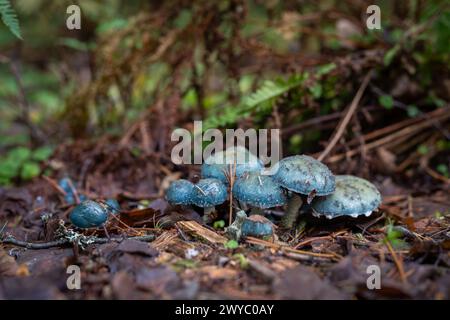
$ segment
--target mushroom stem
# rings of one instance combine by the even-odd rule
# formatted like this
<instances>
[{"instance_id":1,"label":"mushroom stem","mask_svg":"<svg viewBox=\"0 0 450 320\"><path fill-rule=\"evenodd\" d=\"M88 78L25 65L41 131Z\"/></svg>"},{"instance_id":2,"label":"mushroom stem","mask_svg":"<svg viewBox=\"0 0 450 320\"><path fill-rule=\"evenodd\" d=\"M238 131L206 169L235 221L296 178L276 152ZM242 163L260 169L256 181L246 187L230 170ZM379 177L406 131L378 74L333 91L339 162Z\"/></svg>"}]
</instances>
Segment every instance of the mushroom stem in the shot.
<instances>
[{"instance_id":1,"label":"mushroom stem","mask_svg":"<svg viewBox=\"0 0 450 320\"><path fill-rule=\"evenodd\" d=\"M239 206L242 210L247 211L248 209L248 207L246 203L239 201Z\"/></svg>"},{"instance_id":2,"label":"mushroom stem","mask_svg":"<svg viewBox=\"0 0 450 320\"><path fill-rule=\"evenodd\" d=\"M264 210L260 208L256 207L252 207L251 212L250 210L250 215L264 215Z\"/></svg>"},{"instance_id":3,"label":"mushroom stem","mask_svg":"<svg viewBox=\"0 0 450 320\"><path fill-rule=\"evenodd\" d=\"M215 208L214 206L210 207L205 207L204 210L203 220L205 224L211 223L212 222L214 218Z\"/></svg>"},{"instance_id":4,"label":"mushroom stem","mask_svg":"<svg viewBox=\"0 0 450 320\"><path fill-rule=\"evenodd\" d=\"M285 228L292 228L299 215L299 210L301 207L303 203L301 196L295 193L293 193L288 202L288 204L286 212L281 221L281 225Z\"/></svg>"}]
</instances>

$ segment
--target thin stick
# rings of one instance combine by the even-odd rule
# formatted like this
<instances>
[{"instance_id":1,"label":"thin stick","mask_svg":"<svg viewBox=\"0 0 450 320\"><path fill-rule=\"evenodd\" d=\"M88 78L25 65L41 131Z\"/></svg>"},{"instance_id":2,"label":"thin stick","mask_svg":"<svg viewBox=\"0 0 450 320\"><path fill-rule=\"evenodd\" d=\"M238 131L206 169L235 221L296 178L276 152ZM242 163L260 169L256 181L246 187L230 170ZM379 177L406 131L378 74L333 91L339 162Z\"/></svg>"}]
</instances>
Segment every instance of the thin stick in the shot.
<instances>
[{"instance_id":1,"label":"thin stick","mask_svg":"<svg viewBox=\"0 0 450 320\"><path fill-rule=\"evenodd\" d=\"M395 264L399 272L402 282L406 284L407 280L404 270L402 261L399 258L393 249L389 241L386 241L386 245L391 254Z\"/></svg>"},{"instance_id":2,"label":"thin stick","mask_svg":"<svg viewBox=\"0 0 450 320\"><path fill-rule=\"evenodd\" d=\"M347 230L343 230L327 236L315 237L305 240L297 244L294 248L294 249L298 249L299 248L316 240L327 239L332 239L338 236L347 232Z\"/></svg>"},{"instance_id":3,"label":"thin stick","mask_svg":"<svg viewBox=\"0 0 450 320\"><path fill-rule=\"evenodd\" d=\"M52 186L56 191L60 193L64 196L68 195L67 194L54 180L46 176L42 176L43 179L50 184L51 188Z\"/></svg>"},{"instance_id":4,"label":"thin stick","mask_svg":"<svg viewBox=\"0 0 450 320\"><path fill-rule=\"evenodd\" d=\"M229 210L229 225L231 225L233 221L233 212L232 207L233 195L233 191L232 193L235 177L237 164L236 161L237 161L236 158L234 164L230 165L230 181L229 179L230 184L229 203L230 201Z\"/></svg>"},{"instance_id":5,"label":"thin stick","mask_svg":"<svg viewBox=\"0 0 450 320\"><path fill-rule=\"evenodd\" d=\"M403 140L408 139L408 135L409 136L431 125L431 120L427 120L405 128L397 132L391 134L387 136L374 141L365 145L366 150L370 150L380 146L390 144L391 146L397 144ZM359 147L348 151L344 153L338 154L331 157L326 161L329 163L336 162L344 158L347 158L356 155L359 151ZM442 115L439 119L442 121L450 117L450 113Z\"/></svg>"},{"instance_id":6,"label":"thin stick","mask_svg":"<svg viewBox=\"0 0 450 320\"><path fill-rule=\"evenodd\" d=\"M246 237L246 241L247 243L260 245L267 246L272 248L305 255L310 256L324 258L329 258L333 259L340 258L340 256L336 254L326 254L318 253L295 249L288 246L280 245L267 241L256 238L250 237Z\"/></svg>"},{"instance_id":7,"label":"thin stick","mask_svg":"<svg viewBox=\"0 0 450 320\"><path fill-rule=\"evenodd\" d=\"M328 144L325 150L321 154L318 158L319 161L322 161L332 150L343 134L360 101L365 90L373 74L373 70L367 74L362 83L350 105L336 132Z\"/></svg>"},{"instance_id":8,"label":"thin stick","mask_svg":"<svg viewBox=\"0 0 450 320\"><path fill-rule=\"evenodd\" d=\"M54 241L39 243L34 243L18 240L11 236L7 236L6 238L0 241L3 244L10 244L21 247L24 247L28 249L33 249L37 250L40 249L45 249L53 247L58 247L72 242L67 239L63 239ZM147 242L151 242L155 239L155 235L151 235L141 236L121 238L97 238L93 239L93 244L102 244L114 241L115 242L120 242L124 240L135 240Z\"/></svg>"}]
</instances>

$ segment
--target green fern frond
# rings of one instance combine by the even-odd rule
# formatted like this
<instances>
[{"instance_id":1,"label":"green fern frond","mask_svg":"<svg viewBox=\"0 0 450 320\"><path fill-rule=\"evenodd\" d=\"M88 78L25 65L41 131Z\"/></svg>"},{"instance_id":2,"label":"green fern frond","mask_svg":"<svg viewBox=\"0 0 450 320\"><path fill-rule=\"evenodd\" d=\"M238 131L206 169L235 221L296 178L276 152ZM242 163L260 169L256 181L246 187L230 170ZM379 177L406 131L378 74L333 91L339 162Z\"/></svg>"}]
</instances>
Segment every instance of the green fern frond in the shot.
<instances>
[{"instance_id":1,"label":"green fern frond","mask_svg":"<svg viewBox=\"0 0 450 320\"><path fill-rule=\"evenodd\" d=\"M10 1L8 0L0 0L0 15L1 19L3 22L8 28L17 38L22 39L21 33L20 30L19 21L16 13L12 7Z\"/></svg>"},{"instance_id":2,"label":"green fern frond","mask_svg":"<svg viewBox=\"0 0 450 320\"><path fill-rule=\"evenodd\" d=\"M274 81L266 80L258 90L249 96L244 99L244 104L250 109L251 109L262 103L275 98L287 92L291 89L298 86L303 83L308 74L299 74L291 77L286 81L282 80Z\"/></svg>"}]
</instances>

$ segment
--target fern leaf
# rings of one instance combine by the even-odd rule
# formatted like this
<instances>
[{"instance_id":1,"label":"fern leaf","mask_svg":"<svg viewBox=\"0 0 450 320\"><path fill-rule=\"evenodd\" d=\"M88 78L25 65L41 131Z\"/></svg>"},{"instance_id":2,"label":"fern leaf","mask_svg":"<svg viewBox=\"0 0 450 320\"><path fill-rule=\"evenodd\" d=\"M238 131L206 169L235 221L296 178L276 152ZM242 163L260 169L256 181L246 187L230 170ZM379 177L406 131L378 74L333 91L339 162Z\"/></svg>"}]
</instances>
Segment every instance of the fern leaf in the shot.
<instances>
[{"instance_id":1,"label":"fern leaf","mask_svg":"<svg viewBox=\"0 0 450 320\"><path fill-rule=\"evenodd\" d=\"M262 103L277 97L287 92L291 89L302 84L305 79L305 76L300 74L292 77L287 81L283 81L279 80L275 82L274 81L266 80L258 90L249 96L244 99L244 104L250 109L251 109Z\"/></svg>"},{"instance_id":2,"label":"fern leaf","mask_svg":"<svg viewBox=\"0 0 450 320\"><path fill-rule=\"evenodd\" d=\"M8 0L0 0L0 15L1 19L3 22L8 28L17 38L22 39L21 33L20 30L19 21L16 13L12 7L10 1Z\"/></svg>"}]
</instances>

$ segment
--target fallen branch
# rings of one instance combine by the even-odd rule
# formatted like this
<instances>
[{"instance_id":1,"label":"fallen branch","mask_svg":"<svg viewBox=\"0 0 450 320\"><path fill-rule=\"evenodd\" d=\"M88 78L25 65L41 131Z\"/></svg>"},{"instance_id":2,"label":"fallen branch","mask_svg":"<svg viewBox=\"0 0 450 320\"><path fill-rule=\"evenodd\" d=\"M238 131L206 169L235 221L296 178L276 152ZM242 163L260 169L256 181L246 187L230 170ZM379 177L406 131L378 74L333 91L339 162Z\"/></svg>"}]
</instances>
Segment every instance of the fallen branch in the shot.
<instances>
[{"instance_id":1,"label":"fallen branch","mask_svg":"<svg viewBox=\"0 0 450 320\"><path fill-rule=\"evenodd\" d=\"M68 239L63 239L47 242L39 243L35 243L18 240L12 236L8 236L4 238L6 239L0 240L0 244L10 244L21 247L24 247L28 249L34 249L36 250L41 249L45 249L54 247L58 247L66 244L73 243ZM131 237L103 238L92 238L91 244L102 244L110 242L120 242L124 240L135 240L147 242L151 242L155 239L155 235L151 235Z\"/></svg>"}]
</instances>

